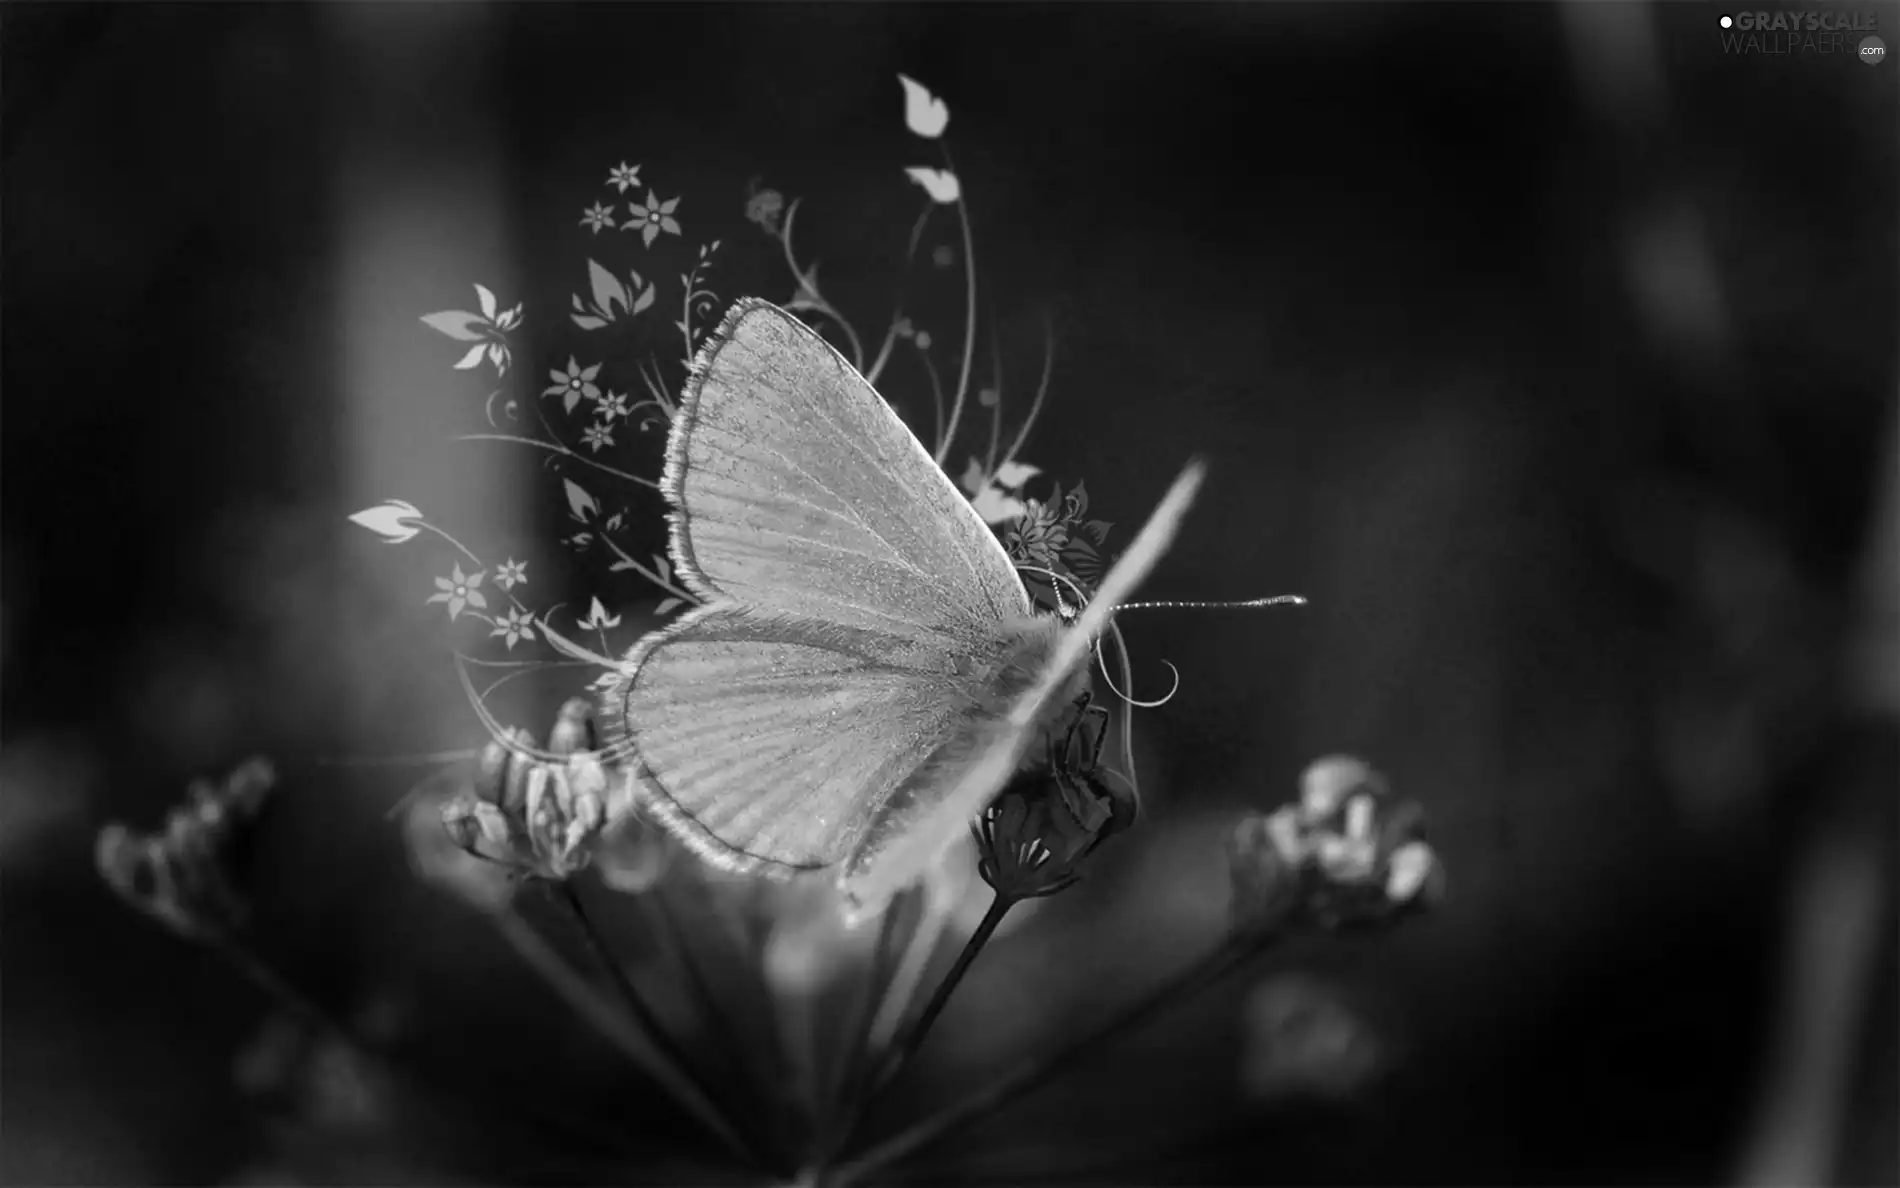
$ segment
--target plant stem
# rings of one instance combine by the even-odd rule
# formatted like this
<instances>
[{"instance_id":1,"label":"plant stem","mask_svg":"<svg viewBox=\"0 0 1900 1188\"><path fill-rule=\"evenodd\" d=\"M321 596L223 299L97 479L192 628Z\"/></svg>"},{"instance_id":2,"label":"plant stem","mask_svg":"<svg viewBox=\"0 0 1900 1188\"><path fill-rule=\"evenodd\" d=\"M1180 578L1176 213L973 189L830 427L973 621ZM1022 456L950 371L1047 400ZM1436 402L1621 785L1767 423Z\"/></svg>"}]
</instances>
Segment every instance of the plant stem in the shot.
<instances>
[{"instance_id":1,"label":"plant stem","mask_svg":"<svg viewBox=\"0 0 1900 1188\"><path fill-rule=\"evenodd\" d=\"M966 198L960 196L956 203L961 225L964 249L963 263L966 276L965 336L959 380L946 433L939 443L936 460L940 466L944 465L957 431L972 369L975 343L977 292L973 239ZM955 175L955 168L947 145L940 143L946 170Z\"/></svg>"},{"instance_id":2,"label":"plant stem","mask_svg":"<svg viewBox=\"0 0 1900 1188\"><path fill-rule=\"evenodd\" d=\"M248 948L223 936L207 940L207 946L264 994L313 1029L324 1034L393 1080L400 1080L417 1092L424 1101L432 1101L437 1095L460 1096L456 1088L435 1083L385 1045L373 1039L351 1023L300 991L273 965ZM516 1106L515 1113L545 1133L557 1133L577 1146L616 1155L618 1151L598 1148L598 1135L564 1117L549 1114L532 1101Z\"/></svg>"},{"instance_id":3,"label":"plant stem","mask_svg":"<svg viewBox=\"0 0 1900 1188\"><path fill-rule=\"evenodd\" d=\"M931 1029L972 964L1017 900L1000 894L995 895L980 922L966 942L955 961L914 1023L902 1033L883 1062L881 1072L873 1078L870 1088L874 1093L892 1081L921 1047Z\"/></svg>"},{"instance_id":4,"label":"plant stem","mask_svg":"<svg viewBox=\"0 0 1900 1188\"><path fill-rule=\"evenodd\" d=\"M458 441L499 441L523 444L552 452L612 476L655 490L659 490L659 484L653 480L617 469L569 449L564 445L513 434L465 434L454 437Z\"/></svg>"},{"instance_id":5,"label":"plant stem","mask_svg":"<svg viewBox=\"0 0 1900 1188\"><path fill-rule=\"evenodd\" d=\"M823 1168L833 1152L849 1144L872 1098L899 1075L903 1068L920 1048L968 970L1017 900L997 894L922 1011L911 1025L902 1031L883 1058L875 1057L835 1132L834 1140L823 1149L817 1172L821 1180L825 1179Z\"/></svg>"},{"instance_id":6,"label":"plant stem","mask_svg":"<svg viewBox=\"0 0 1900 1188\"><path fill-rule=\"evenodd\" d=\"M911 1126L838 1169L827 1180L831 1188L844 1188L935 1142L1043 1084L1110 1040L1139 1028L1170 1007L1199 993L1244 964L1265 946L1258 937L1228 938L1202 957L1186 965L1147 994L1052 1053L1027 1058L1005 1074L955 1104Z\"/></svg>"},{"instance_id":7,"label":"plant stem","mask_svg":"<svg viewBox=\"0 0 1900 1188\"><path fill-rule=\"evenodd\" d=\"M675 1090L675 1095L704 1125L749 1163L762 1167L767 1166L732 1120L731 1112L695 1069L627 975L587 913L570 881L562 881L559 885L566 904L577 921L597 962L606 968L626 1008L638 1024L653 1052L668 1074L661 1079Z\"/></svg>"}]
</instances>

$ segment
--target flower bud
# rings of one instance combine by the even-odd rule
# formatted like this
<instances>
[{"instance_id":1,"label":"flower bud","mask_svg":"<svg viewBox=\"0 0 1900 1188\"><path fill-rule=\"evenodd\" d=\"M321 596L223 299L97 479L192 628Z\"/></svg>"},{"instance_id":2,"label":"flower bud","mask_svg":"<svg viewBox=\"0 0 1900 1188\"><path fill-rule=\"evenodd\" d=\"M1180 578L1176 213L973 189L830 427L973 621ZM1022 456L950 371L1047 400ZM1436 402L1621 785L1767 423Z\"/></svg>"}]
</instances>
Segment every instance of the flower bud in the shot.
<instances>
[{"instance_id":1,"label":"flower bud","mask_svg":"<svg viewBox=\"0 0 1900 1188\"><path fill-rule=\"evenodd\" d=\"M422 788L410 801L403 825L411 867L420 877L455 894L481 910L494 910L506 905L513 895L516 879L513 871L496 856L507 852L506 822L494 806L476 799L471 791L452 792L453 782L446 777ZM463 781L468 779L465 768L461 770ZM492 839L497 831L501 834L499 841Z\"/></svg>"},{"instance_id":2,"label":"flower bud","mask_svg":"<svg viewBox=\"0 0 1900 1188\"><path fill-rule=\"evenodd\" d=\"M538 759L531 735L513 729L484 748L478 759L470 793L444 804L442 821L451 838L468 853L510 866L524 874L554 880L564 879L588 865L593 845L609 821L610 774L592 749L582 749L596 739L591 711L587 700L575 697L563 705L551 734L548 752L562 755L562 759Z\"/></svg>"},{"instance_id":3,"label":"flower bud","mask_svg":"<svg viewBox=\"0 0 1900 1188\"><path fill-rule=\"evenodd\" d=\"M1077 867L1096 845L1133 822L1137 810L1132 793L1103 777L1108 774L1088 758L1098 746L1086 737L1086 717L1080 715L1065 744L1059 747L1051 740L1047 764L1019 773L973 823L971 831L978 847L978 871L998 896L1016 900L1037 898L1061 891L1078 879ZM1083 745L1079 755L1075 745L1079 737Z\"/></svg>"}]
</instances>

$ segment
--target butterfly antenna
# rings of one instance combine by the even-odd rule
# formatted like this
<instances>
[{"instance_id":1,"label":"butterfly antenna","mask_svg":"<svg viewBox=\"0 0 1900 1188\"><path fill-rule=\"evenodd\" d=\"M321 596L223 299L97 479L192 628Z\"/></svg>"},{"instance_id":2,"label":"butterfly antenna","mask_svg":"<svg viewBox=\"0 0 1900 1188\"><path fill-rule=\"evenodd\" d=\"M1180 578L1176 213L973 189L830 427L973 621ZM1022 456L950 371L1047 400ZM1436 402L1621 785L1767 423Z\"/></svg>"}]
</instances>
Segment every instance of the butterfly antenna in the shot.
<instances>
[{"instance_id":1,"label":"butterfly antenna","mask_svg":"<svg viewBox=\"0 0 1900 1188\"><path fill-rule=\"evenodd\" d=\"M1168 693L1156 700L1148 701L1134 699L1127 690L1132 684L1128 649L1117 625L1111 620L1107 633L1114 637L1122 671L1123 685L1117 686L1106 665L1106 660L1099 646L1095 649L1099 668L1108 687L1123 701L1125 707L1136 708L1156 708L1169 702L1178 691L1180 684L1179 670L1169 661L1162 661L1170 670L1173 683Z\"/></svg>"},{"instance_id":2,"label":"butterfly antenna","mask_svg":"<svg viewBox=\"0 0 1900 1188\"><path fill-rule=\"evenodd\" d=\"M1169 600L1135 602L1124 604L1119 610L1156 609L1162 608L1183 609L1247 609L1281 605L1308 605L1308 600L1302 595L1280 595L1271 597L1236 601L1203 601Z\"/></svg>"},{"instance_id":3,"label":"butterfly antenna","mask_svg":"<svg viewBox=\"0 0 1900 1188\"><path fill-rule=\"evenodd\" d=\"M1131 796L1138 809L1140 797L1132 746L1133 730L1133 701L1117 692L1121 696L1120 719L1120 742L1121 775L1129 786ZM1110 631L1115 640L1118 663L1121 670L1124 685L1132 685L1131 665L1125 641L1111 620ZM1108 676L1104 660L1098 647L1097 659L1103 666L1104 677L1113 689L1113 683Z\"/></svg>"},{"instance_id":4,"label":"butterfly antenna","mask_svg":"<svg viewBox=\"0 0 1900 1188\"><path fill-rule=\"evenodd\" d=\"M1014 567L1020 572L1028 572L1042 576L1049 580L1052 592L1056 598L1059 611L1065 619L1072 619L1079 613L1082 606L1086 605L1087 598L1080 583L1068 576L1046 568L1026 563L1019 563ZM1074 593L1077 601L1077 608L1072 612L1062 595L1061 585L1068 585Z\"/></svg>"}]
</instances>

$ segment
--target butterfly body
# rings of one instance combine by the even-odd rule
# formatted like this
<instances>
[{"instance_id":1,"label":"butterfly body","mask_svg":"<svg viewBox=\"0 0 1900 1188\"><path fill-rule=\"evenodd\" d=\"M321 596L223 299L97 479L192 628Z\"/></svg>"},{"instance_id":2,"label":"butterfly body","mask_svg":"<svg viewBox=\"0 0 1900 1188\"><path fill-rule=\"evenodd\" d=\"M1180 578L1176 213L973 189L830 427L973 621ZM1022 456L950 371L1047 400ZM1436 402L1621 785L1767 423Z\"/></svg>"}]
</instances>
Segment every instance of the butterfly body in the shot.
<instances>
[{"instance_id":1,"label":"butterfly body","mask_svg":"<svg viewBox=\"0 0 1900 1188\"><path fill-rule=\"evenodd\" d=\"M919 831L955 838L934 816L982 808L943 805L946 789L972 785L960 798L993 795L1016 765L1034 728L1057 719L1086 681L1087 644L1070 633L1101 630L1036 613L1014 567L988 526L869 383L814 331L766 301L740 300L700 353L671 428L663 491L669 503L674 569L703 604L635 644L606 695L606 718L640 772L646 811L702 857L720 867L781 874L836 866L847 885L900 843L916 853L901 862L909 874L933 852Z\"/></svg>"}]
</instances>

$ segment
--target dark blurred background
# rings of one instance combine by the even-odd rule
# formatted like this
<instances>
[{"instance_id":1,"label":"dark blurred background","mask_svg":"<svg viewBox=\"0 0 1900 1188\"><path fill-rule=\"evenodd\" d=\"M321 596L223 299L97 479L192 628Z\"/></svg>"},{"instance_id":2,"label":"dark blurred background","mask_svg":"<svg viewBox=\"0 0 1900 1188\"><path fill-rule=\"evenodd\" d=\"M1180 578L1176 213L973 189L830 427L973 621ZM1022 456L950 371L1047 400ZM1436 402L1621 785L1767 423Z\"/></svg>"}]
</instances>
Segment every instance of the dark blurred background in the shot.
<instances>
[{"instance_id":1,"label":"dark blurred background","mask_svg":"<svg viewBox=\"0 0 1900 1188\"><path fill-rule=\"evenodd\" d=\"M1131 617L1139 695L1181 666L1182 694L1138 719L1151 813L1085 887L1003 941L961 1005L967 1022L1018 984L1077 1010L1145 982L1220 916L1219 836L1239 806L1279 803L1318 754L1361 753L1427 806L1454 890L1438 915L1383 941L1312 945L1285 960L1352 1006L1386 1054L1378 1081L1343 1106L1254 1106L1233 1063L1248 991L1236 986L1116 1054L1087 1085L1027 1102L1017 1121L1088 1144L1085 1124L1197 1147L1194 1182L1895 1183L1895 800L1896 120L1900 64L1724 54L1713 3L1409 5L7 5L0 13L3 497L0 513L0 876L5 910L0 1121L7 1183L210 1182L243 1174L271 1149L231 1071L265 1006L243 982L116 904L92 873L91 835L111 817L151 827L189 779L268 752L286 783L269 872L285 961L321 995L344 996L428 962L469 1066L504 1066L546 1007L512 1000L409 877L385 811L418 770L324 766L321 760L472 746L481 736L456 684L439 608L420 605L439 556L385 547L344 516L394 496L560 582L562 506L537 458L449 436L478 429L480 391L419 315L472 306L471 281L528 303L527 376L555 364L557 319L600 243L576 222L611 164L639 161L697 236L730 242L720 295L792 296L774 246L743 218L749 182L804 199L798 235L834 302L880 330L918 198L899 166L931 162L901 122L897 71L943 96L1013 402L1033 388L1047 322L1058 344L1049 413L1024 453L1129 531L1190 452L1209 454L1214 476L1152 595L1202 599L1302 592L1303 611ZM947 272L917 314L953 338L961 274ZM1900 41L1900 5L1786 5L1877 16L1882 37ZM928 391L893 367L893 400Z\"/></svg>"}]
</instances>

